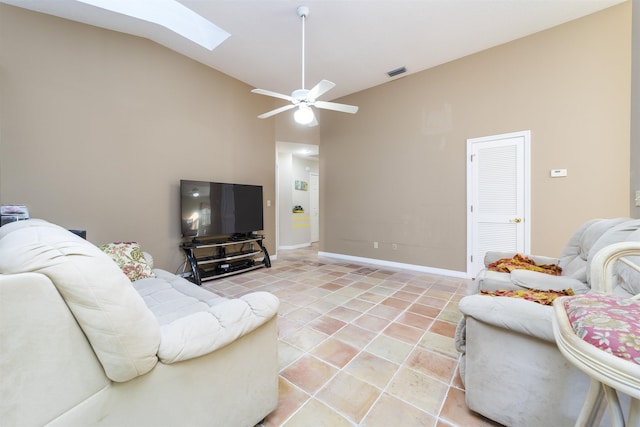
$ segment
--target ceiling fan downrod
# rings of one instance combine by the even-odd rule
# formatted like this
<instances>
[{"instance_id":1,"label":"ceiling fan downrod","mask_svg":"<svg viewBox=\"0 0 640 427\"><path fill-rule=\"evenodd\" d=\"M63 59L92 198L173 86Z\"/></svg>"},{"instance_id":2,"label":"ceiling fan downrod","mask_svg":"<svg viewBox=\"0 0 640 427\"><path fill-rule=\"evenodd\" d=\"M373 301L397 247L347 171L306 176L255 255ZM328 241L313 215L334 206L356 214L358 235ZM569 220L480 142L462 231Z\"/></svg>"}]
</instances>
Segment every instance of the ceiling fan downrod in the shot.
<instances>
[{"instance_id":1,"label":"ceiling fan downrod","mask_svg":"<svg viewBox=\"0 0 640 427\"><path fill-rule=\"evenodd\" d=\"M306 18L309 13L309 8L306 6L299 6L297 9L297 14L302 20L302 80L301 78L302 83L301 88L306 90L305 83L305 24Z\"/></svg>"}]
</instances>

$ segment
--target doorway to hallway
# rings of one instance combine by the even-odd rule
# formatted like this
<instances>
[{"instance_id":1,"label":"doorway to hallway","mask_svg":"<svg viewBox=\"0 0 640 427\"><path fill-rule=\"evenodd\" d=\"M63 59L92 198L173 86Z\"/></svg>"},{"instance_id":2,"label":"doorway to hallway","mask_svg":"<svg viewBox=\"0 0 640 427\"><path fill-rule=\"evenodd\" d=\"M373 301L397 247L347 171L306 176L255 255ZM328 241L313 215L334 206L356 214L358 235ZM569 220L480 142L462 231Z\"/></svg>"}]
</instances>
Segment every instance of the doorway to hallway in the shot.
<instances>
[{"instance_id":1,"label":"doorway to hallway","mask_svg":"<svg viewBox=\"0 0 640 427\"><path fill-rule=\"evenodd\" d=\"M320 239L320 204L319 147L314 145L283 142L277 142L276 173L276 249L295 249L309 246Z\"/></svg>"}]
</instances>

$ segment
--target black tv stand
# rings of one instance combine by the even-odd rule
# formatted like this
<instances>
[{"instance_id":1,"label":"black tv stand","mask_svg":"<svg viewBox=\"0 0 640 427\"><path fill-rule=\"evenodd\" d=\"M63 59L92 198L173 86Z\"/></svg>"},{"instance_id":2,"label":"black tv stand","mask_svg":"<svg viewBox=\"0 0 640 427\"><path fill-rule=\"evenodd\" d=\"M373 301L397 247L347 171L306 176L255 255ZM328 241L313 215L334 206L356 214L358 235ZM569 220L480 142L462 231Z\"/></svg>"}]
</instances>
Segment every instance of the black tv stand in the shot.
<instances>
[{"instance_id":1,"label":"black tv stand","mask_svg":"<svg viewBox=\"0 0 640 427\"><path fill-rule=\"evenodd\" d=\"M248 235L234 235L223 238L207 240L193 239L180 245L185 254L191 273L190 280L198 285L205 281L217 279L265 267L270 268L271 264L268 252L263 244L264 236L253 234Z\"/></svg>"},{"instance_id":2,"label":"black tv stand","mask_svg":"<svg viewBox=\"0 0 640 427\"><path fill-rule=\"evenodd\" d=\"M230 238L229 240L234 241L243 241L247 239L252 237L248 234L239 233L237 234L233 234Z\"/></svg>"}]
</instances>

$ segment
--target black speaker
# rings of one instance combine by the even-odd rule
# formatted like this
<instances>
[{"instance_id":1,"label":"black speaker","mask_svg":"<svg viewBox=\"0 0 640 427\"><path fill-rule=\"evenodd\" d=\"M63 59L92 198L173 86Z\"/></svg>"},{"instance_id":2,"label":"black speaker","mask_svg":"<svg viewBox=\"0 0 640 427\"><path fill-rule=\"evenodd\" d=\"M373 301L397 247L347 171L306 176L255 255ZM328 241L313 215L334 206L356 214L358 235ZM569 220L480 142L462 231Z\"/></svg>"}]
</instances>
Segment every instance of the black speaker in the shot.
<instances>
[{"instance_id":1,"label":"black speaker","mask_svg":"<svg viewBox=\"0 0 640 427\"><path fill-rule=\"evenodd\" d=\"M78 230L70 229L69 231L81 237L86 240L86 230Z\"/></svg>"}]
</instances>

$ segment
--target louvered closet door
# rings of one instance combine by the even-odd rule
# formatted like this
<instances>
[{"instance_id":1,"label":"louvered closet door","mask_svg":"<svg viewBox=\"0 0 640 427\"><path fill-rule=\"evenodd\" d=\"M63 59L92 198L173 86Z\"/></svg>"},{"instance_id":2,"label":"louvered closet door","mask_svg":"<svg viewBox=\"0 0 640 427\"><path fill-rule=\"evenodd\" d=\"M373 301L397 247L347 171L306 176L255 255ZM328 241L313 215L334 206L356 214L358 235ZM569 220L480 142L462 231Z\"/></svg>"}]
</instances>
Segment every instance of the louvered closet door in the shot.
<instances>
[{"instance_id":1,"label":"louvered closet door","mask_svg":"<svg viewBox=\"0 0 640 427\"><path fill-rule=\"evenodd\" d=\"M469 272L472 278L484 267L483 260L486 252L492 250L529 253L528 221L528 132L468 140L469 163L468 168L468 183L471 193L468 198L470 202L468 229L470 244Z\"/></svg>"}]
</instances>

